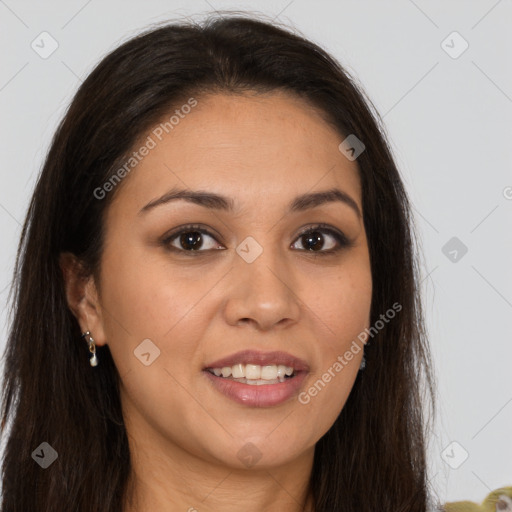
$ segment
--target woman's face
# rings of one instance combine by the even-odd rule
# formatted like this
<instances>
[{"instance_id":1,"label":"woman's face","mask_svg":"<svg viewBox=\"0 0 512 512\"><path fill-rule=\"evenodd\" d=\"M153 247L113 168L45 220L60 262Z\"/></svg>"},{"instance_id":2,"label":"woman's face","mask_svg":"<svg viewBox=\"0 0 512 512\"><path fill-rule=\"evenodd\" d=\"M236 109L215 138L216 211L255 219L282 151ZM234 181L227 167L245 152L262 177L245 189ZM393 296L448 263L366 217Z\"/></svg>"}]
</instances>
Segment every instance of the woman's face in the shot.
<instances>
[{"instance_id":1,"label":"woman's face","mask_svg":"<svg viewBox=\"0 0 512 512\"><path fill-rule=\"evenodd\" d=\"M150 149L130 171L107 212L104 253L102 257L98 317L89 316L87 325L98 345L108 344L121 378L121 396L127 428L132 438L157 444L162 452L191 456L213 463L242 468L254 464L270 467L290 462L310 452L342 410L358 372L363 350L353 350L360 334L369 324L372 284L368 247L362 216L361 188L356 164L337 149L343 138L303 101L282 92L262 95L213 95L197 98L197 104L166 131L155 126L134 150L145 144ZM295 366L295 377L269 385L244 384L212 373L206 369L235 367L257 380L258 370L272 380L280 365ZM192 193L201 192L226 198L220 199L154 201L177 189ZM298 197L336 189L354 202L335 199L324 202ZM335 233L343 233L351 245L344 246ZM343 356L352 349L352 360ZM270 352L287 353L282 358Z\"/></svg>"}]
</instances>

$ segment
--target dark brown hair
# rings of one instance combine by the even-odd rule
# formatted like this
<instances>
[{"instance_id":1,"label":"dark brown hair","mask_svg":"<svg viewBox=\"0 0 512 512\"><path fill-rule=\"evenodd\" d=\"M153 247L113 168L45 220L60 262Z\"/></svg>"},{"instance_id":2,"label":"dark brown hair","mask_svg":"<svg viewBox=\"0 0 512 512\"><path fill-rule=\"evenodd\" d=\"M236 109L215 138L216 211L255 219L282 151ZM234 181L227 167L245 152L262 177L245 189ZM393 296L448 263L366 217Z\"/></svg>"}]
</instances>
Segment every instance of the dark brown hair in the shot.
<instances>
[{"instance_id":1,"label":"dark brown hair","mask_svg":"<svg viewBox=\"0 0 512 512\"><path fill-rule=\"evenodd\" d=\"M429 500L426 457L427 429L434 412L434 382L420 298L418 252L410 204L389 147L380 117L360 86L327 52L301 35L281 26L238 13L222 14L202 21L158 25L126 42L106 56L81 85L56 132L31 199L18 248L13 282L12 317L6 348L3 391L2 432L8 433L2 470L2 512L53 512L60 510L83 512L121 512L128 489L130 455L119 398L119 377L107 344L97 349L101 364L92 370L77 321L68 308L58 255L68 251L80 258L88 275L99 276L103 241L103 219L114 193L99 201L94 194L122 164L137 140L185 98L213 92L228 93L287 91L315 106L340 133L340 142L351 133L357 136L367 147L357 160L362 189L363 217L368 240L373 284L371 326L397 301L403 309L375 335L365 350L368 367L358 375L349 398L336 421L316 445L311 483L315 512L426 512ZM43 442L48 442L58 453L58 459L46 470L35 463L30 454Z\"/></svg>"}]
</instances>

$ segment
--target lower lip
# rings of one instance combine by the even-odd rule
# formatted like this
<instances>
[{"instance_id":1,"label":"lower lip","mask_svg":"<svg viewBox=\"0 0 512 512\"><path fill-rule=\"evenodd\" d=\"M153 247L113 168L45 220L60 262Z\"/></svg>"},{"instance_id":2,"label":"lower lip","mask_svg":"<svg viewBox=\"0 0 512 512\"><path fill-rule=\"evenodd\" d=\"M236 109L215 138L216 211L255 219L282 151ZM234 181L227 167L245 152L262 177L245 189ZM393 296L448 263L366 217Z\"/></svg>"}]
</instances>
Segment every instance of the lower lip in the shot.
<instances>
[{"instance_id":1,"label":"lower lip","mask_svg":"<svg viewBox=\"0 0 512 512\"><path fill-rule=\"evenodd\" d=\"M298 372L294 377L286 379L283 383L256 385L245 384L226 378L218 377L206 370L203 371L213 384L215 388L229 398L238 403L252 407L266 407L275 406L284 403L297 394L307 374L305 371Z\"/></svg>"}]
</instances>

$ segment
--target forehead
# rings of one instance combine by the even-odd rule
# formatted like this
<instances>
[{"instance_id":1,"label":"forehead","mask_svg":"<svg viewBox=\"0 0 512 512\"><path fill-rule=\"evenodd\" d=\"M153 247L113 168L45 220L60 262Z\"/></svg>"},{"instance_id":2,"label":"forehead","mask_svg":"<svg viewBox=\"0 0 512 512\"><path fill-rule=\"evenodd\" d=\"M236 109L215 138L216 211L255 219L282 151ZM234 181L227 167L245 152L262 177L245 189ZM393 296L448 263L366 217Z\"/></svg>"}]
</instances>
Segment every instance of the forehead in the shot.
<instances>
[{"instance_id":1,"label":"forehead","mask_svg":"<svg viewBox=\"0 0 512 512\"><path fill-rule=\"evenodd\" d=\"M352 196L361 209L360 186L357 164L347 159L337 148L344 137L325 121L317 110L304 100L285 92L272 93L214 94L196 97L194 107L181 110L179 105L139 139L134 151L145 145L151 148L127 176L116 200L133 208L141 208L149 201L173 187L207 190L234 197L236 207L251 204L288 204L291 198L306 192L338 187Z\"/></svg>"}]
</instances>

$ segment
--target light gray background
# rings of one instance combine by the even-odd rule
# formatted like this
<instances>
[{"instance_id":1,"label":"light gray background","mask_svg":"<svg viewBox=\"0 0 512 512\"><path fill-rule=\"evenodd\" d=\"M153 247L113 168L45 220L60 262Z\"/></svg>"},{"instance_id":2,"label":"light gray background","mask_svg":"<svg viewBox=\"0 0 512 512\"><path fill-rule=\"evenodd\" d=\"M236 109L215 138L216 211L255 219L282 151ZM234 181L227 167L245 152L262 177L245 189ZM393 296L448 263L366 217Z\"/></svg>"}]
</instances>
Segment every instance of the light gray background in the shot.
<instances>
[{"instance_id":1,"label":"light gray background","mask_svg":"<svg viewBox=\"0 0 512 512\"><path fill-rule=\"evenodd\" d=\"M0 42L1 46L0 89L1 129L0 138L0 219L2 247L0 254L0 302L5 305L20 229L33 187L54 131L77 86L107 52L153 22L222 9L237 9L264 13L297 28L333 54L362 84L384 119L392 146L411 198L424 251L423 280L426 313L438 379L439 418L429 449L432 490L444 501L468 499L480 502L490 490L512 484L512 329L510 319L512 315L512 129L512 4L511 0L453 1L400 0L388 1L323 1L287 0L235 2L217 0L177 1L122 1L76 0L36 2L0 0ZM42 59L30 46L44 30L50 33L60 46L48 59ZM441 250L454 235L468 247L468 252L454 263ZM4 306L0 322L0 348L3 352L7 331L7 311ZM444 50L457 54L463 47L463 41L452 36L442 43L455 30L470 46L455 59ZM462 461L467 451L468 457L457 469L452 469Z\"/></svg>"}]
</instances>

